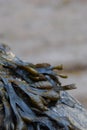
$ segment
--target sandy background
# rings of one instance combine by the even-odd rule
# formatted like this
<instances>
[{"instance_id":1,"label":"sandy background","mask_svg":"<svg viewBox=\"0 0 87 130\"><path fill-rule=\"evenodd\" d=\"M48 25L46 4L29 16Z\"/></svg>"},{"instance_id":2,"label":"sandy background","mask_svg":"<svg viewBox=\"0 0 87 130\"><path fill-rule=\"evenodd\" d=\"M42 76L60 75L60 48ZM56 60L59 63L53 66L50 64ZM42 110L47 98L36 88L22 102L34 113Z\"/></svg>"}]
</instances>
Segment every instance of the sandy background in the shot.
<instances>
[{"instance_id":1,"label":"sandy background","mask_svg":"<svg viewBox=\"0 0 87 130\"><path fill-rule=\"evenodd\" d=\"M24 60L27 61L35 63L42 62L48 62L52 64L53 65L62 64L65 66L64 69L64 73L68 74L69 78L66 80L60 81L64 84L75 83L78 89L69 92L79 100L87 107L87 0L33 0L0 0L0 42L8 44L12 49L14 53Z\"/></svg>"}]
</instances>

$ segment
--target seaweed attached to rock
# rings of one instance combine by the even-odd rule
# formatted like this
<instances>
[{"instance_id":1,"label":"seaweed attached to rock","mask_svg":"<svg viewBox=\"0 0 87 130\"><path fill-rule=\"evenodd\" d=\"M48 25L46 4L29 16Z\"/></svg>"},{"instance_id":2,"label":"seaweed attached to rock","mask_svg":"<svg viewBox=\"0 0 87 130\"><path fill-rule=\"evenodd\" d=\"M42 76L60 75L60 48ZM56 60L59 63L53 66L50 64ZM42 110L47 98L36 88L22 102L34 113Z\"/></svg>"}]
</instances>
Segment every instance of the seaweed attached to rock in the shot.
<instances>
[{"instance_id":1,"label":"seaweed attached to rock","mask_svg":"<svg viewBox=\"0 0 87 130\"><path fill-rule=\"evenodd\" d=\"M60 73L62 69L62 65L56 66L52 66L48 63L34 64L26 62L24 62L14 55L11 51L8 46L4 45L1 45L0 48L0 107L1 129L4 130L56 130L80 130L79 128L81 124L82 123L78 123L78 119L73 119L75 118L79 118L73 115L72 117L72 111L75 109L77 113L80 112L80 105L76 100L75 100L66 92L64 91L74 89L76 88L74 84L67 85L63 86L62 85L60 81L60 78L66 78L66 76L60 74ZM85 127L87 128L87 125L85 125L83 130L86 130ZM79 104L77 106L79 106L78 109L75 104ZM72 122L76 120L77 124ZM68 115L69 112L71 111L71 116L70 114ZM83 114L84 112L86 110L83 110ZM87 122L87 120L85 121L83 122ZM70 110L67 109L70 108ZM67 106L68 108L65 107Z\"/></svg>"}]
</instances>

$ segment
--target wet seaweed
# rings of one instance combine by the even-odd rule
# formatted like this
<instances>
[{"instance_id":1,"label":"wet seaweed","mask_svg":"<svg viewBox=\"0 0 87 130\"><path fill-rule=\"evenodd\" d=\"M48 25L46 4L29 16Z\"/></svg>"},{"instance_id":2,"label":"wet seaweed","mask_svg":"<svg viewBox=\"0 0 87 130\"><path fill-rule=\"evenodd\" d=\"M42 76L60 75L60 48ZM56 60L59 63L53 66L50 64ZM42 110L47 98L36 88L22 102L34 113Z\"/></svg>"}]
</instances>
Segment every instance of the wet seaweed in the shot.
<instances>
[{"instance_id":1,"label":"wet seaweed","mask_svg":"<svg viewBox=\"0 0 87 130\"><path fill-rule=\"evenodd\" d=\"M56 104L60 98L60 91L64 91L68 90L75 89L75 88L74 84L62 86L59 80L59 78L66 78L67 76L62 75L57 71L61 71L63 67L61 66L63 65L55 66L51 66L51 65L47 63L35 64L24 62L15 56L10 50L7 46L1 44L0 49L0 97L2 102L1 104L3 105L4 113L3 130L53 130L69 130L70 125L71 125L67 118L61 117L58 118L51 110L52 107L56 105Z\"/></svg>"}]
</instances>

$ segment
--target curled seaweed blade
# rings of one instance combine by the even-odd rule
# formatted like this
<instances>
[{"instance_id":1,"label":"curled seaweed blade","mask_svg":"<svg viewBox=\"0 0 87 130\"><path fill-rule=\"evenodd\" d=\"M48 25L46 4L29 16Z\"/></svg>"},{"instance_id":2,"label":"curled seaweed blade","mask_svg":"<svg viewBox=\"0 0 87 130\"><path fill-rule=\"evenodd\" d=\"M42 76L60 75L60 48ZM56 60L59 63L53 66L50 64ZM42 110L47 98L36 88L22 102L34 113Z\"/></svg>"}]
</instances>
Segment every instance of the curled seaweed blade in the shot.
<instances>
[{"instance_id":1,"label":"curled seaweed blade","mask_svg":"<svg viewBox=\"0 0 87 130\"><path fill-rule=\"evenodd\" d=\"M63 91L64 90L69 90L76 89L76 88L75 84L68 84L70 85L65 85L61 87Z\"/></svg>"},{"instance_id":2,"label":"curled seaweed blade","mask_svg":"<svg viewBox=\"0 0 87 130\"><path fill-rule=\"evenodd\" d=\"M54 66L51 68L54 70L63 70L63 65L61 64L62 65Z\"/></svg>"}]
</instances>

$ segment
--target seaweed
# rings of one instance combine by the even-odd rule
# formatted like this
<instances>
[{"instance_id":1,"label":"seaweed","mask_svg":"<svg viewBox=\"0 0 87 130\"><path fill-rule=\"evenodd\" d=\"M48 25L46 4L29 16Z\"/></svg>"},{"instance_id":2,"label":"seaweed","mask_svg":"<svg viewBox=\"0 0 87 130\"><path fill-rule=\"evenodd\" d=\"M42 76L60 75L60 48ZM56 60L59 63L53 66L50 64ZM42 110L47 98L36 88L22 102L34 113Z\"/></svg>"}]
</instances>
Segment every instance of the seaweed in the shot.
<instances>
[{"instance_id":1,"label":"seaweed","mask_svg":"<svg viewBox=\"0 0 87 130\"><path fill-rule=\"evenodd\" d=\"M34 64L26 62L24 62L15 56L11 51L8 46L4 45L1 45L0 48L0 94L1 104L3 105L4 115L3 127L2 130L45 130L43 129L50 130L68 130L71 126L71 122L66 118L62 116L61 117L56 115L51 109L51 108L56 107L56 104L58 104L58 101L62 101L60 97L60 92L63 91L74 89L76 88L74 84L67 85L63 86L59 80L61 78L65 78L68 76L62 75L61 75L59 71L63 69L62 65L56 66L51 66L50 64L46 63ZM71 105L68 101L68 105L71 106Z\"/></svg>"}]
</instances>

